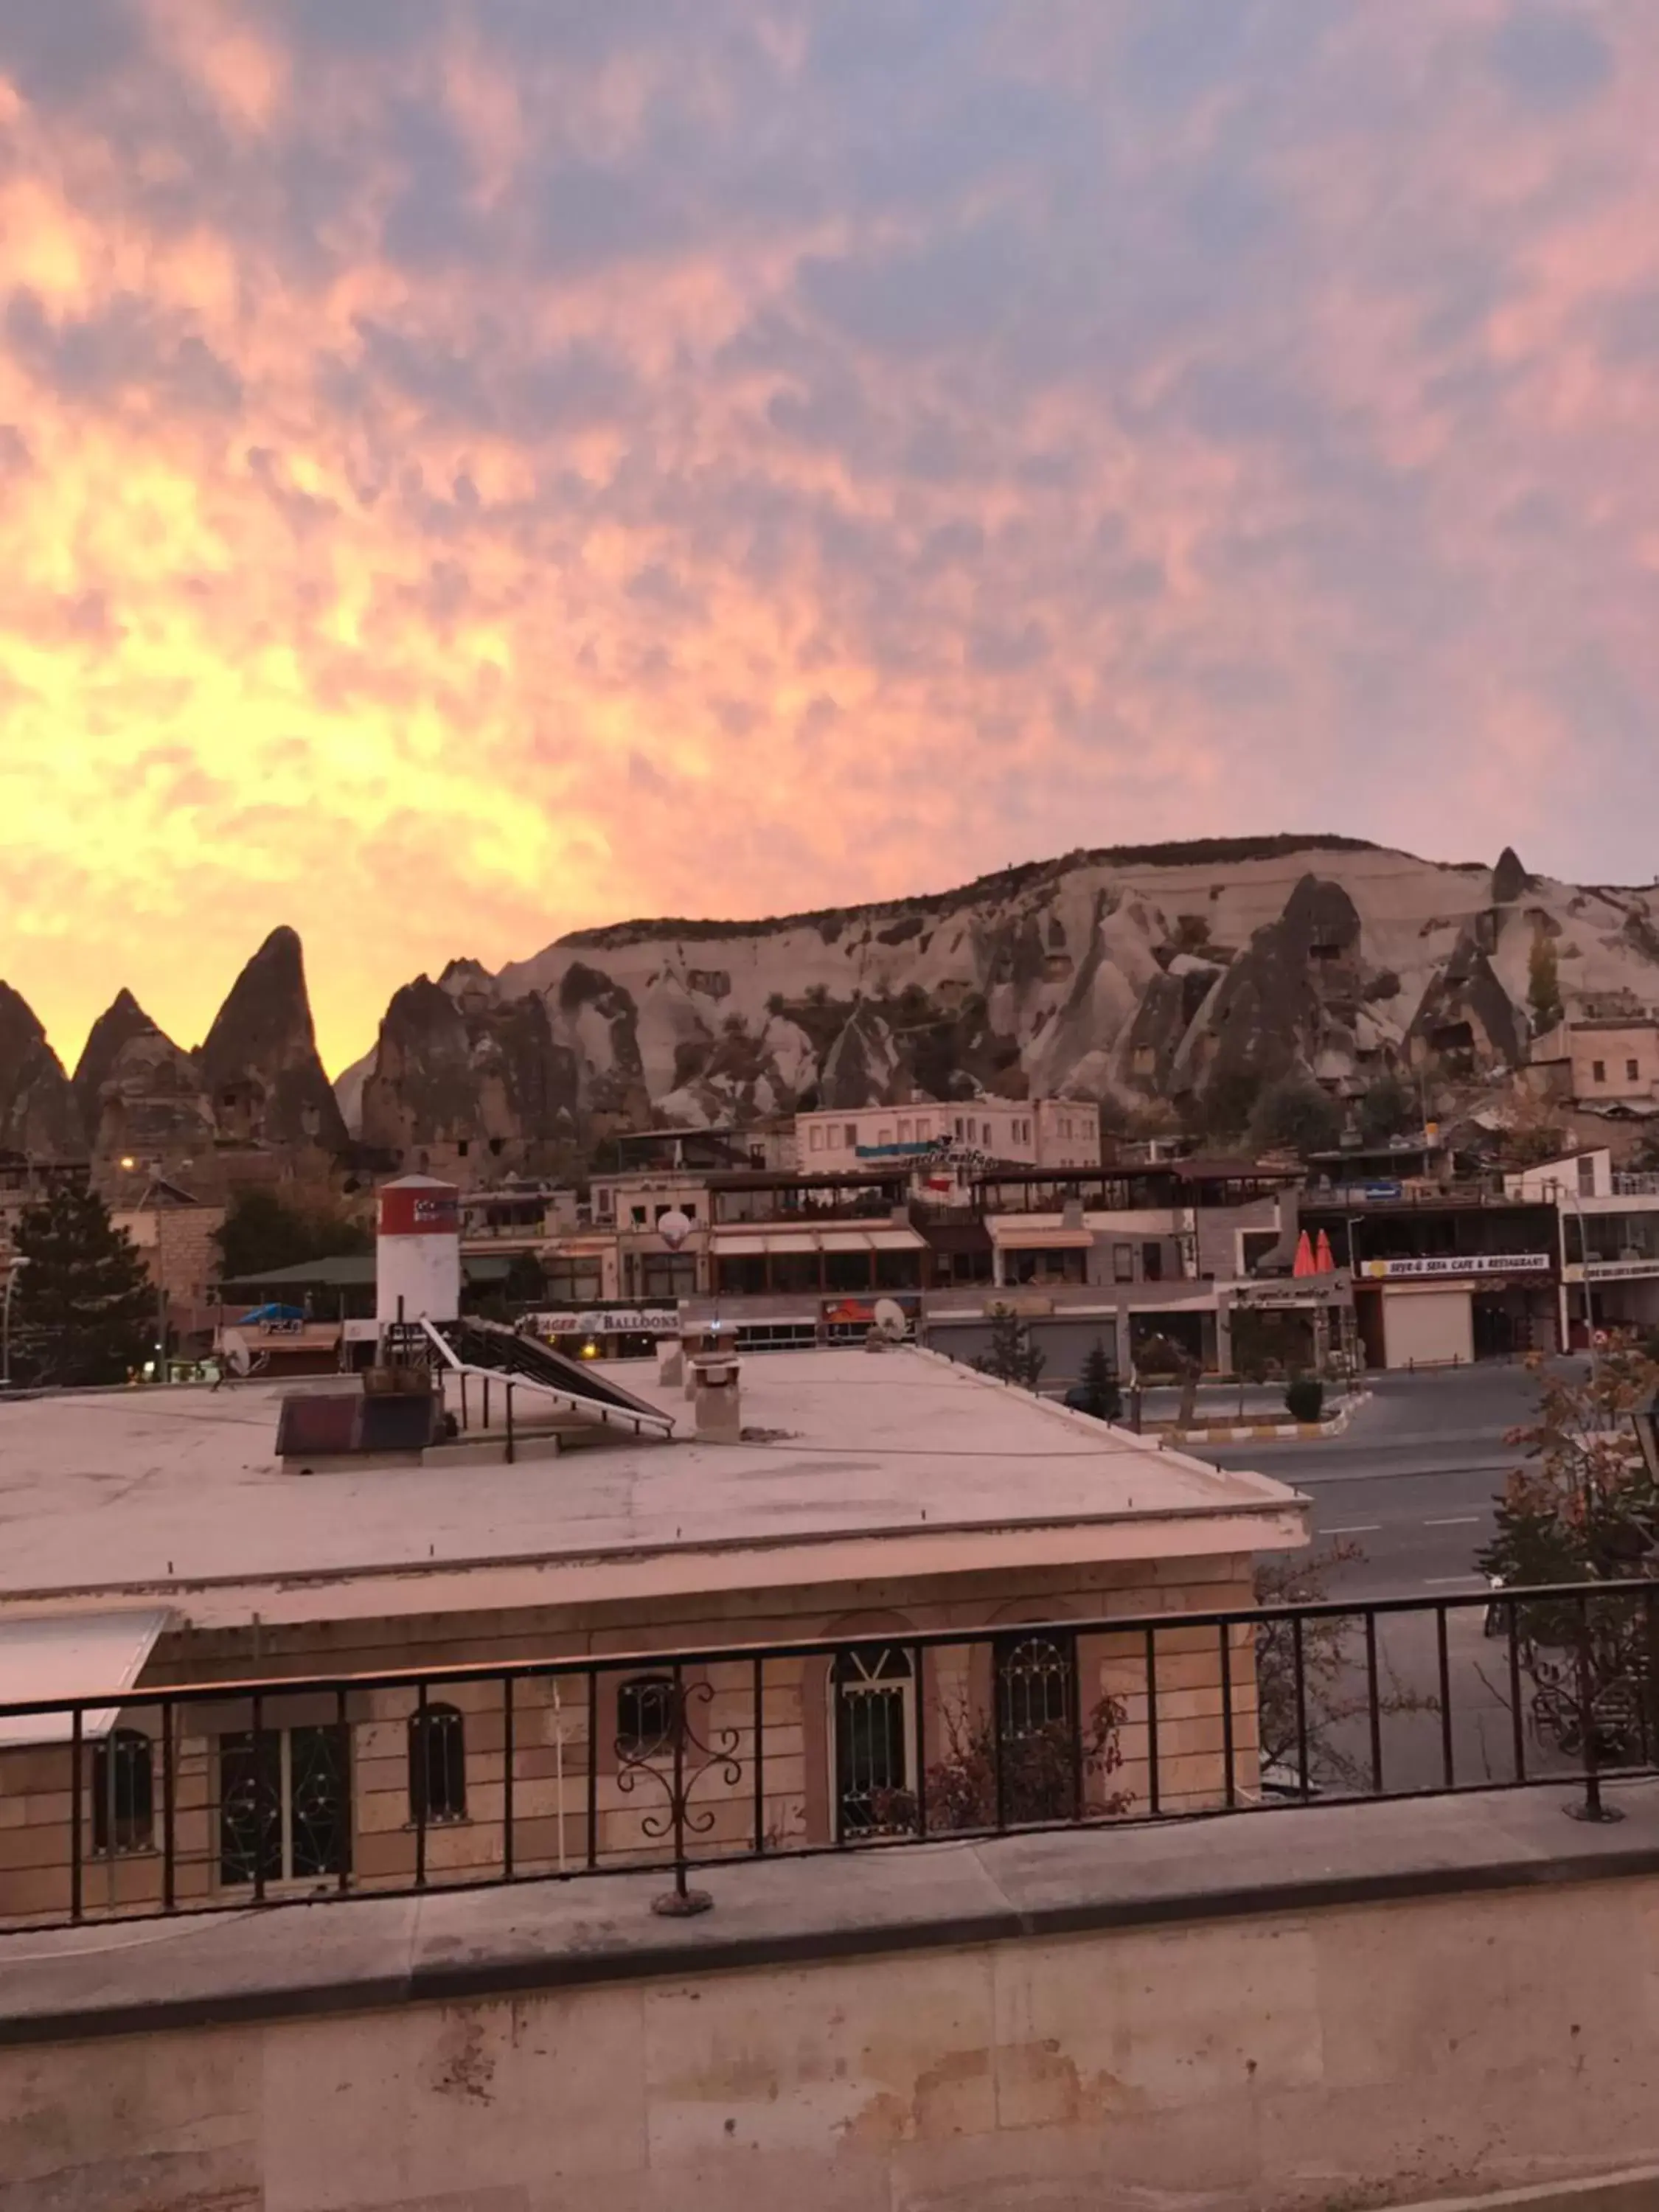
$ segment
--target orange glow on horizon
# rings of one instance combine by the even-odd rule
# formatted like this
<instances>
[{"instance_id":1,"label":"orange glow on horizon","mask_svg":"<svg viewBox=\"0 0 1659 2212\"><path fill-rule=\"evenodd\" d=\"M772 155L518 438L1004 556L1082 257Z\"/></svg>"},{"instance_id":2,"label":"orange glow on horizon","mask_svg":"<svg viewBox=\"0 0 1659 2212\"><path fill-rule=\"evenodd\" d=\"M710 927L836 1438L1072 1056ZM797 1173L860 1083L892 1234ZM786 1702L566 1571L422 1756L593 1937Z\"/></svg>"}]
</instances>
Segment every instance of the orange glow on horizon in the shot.
<instances>
[{"instance_id":1,"label":"orange glow on horizon","mask_svg":"<svg viewBox=\"0 0 1659 2212\"><path fill-rule=\"evenodd\" d=\"M1659 244L1644 217L1658 173L1659 17L1613 0L1580 30L1516 32L1500 0L1355 13L1285 52L1267 28L1190 54L1135 0L956 31L849 16L727 7L630 25L368 11L372 46L228 0L130 0L125 35L81 76L43 33L0 33L0 119L14 150L0 192L0 973L35 1006L65 1061L123 984L187 1048L199 1042L241 963L278 922L301 931L324 1057L335 1071L367 1048L392 990L460 955L499 967L575 927L646 915L756 916L931 889L1069 848L1242 831L1328 828L1462 860L1515 842L1529 863L1589 880L1653 873L1635 810L1659 684L1650 459L1659 422Z\"/></svg>"}]
</instances>

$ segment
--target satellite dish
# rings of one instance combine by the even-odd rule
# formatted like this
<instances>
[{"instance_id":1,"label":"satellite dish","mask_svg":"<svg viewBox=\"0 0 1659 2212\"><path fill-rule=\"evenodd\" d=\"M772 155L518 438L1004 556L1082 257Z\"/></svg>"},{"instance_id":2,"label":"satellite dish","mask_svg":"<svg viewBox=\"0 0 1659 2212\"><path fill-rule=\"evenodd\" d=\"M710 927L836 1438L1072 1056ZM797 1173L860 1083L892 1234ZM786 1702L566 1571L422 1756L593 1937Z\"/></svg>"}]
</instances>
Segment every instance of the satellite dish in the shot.
<instances>
[{"instance_id":1,"label":"satellite dish","mask_svg":"<svg viewBox=\"0 0 1659 2212\"><path fill-rule=\"evenodd\" d=\"M908 1333L908 1323L902 1308L892 1298L884 1297L878 1300L873 1310L874 1326L884 1338L891 1342L902 1341Z\"/></svg>"},{"instance_id":2,"label":"satellite dish","mask_svg":"<svg viewBox=\"0 0 1659 2212\"><path fill-rule=\"evenodd\" d=\"M252 1356L246 1342L238 1337L227 1341L224 1353L225 1364L232 1376L244 1379L250 1374L252 1365Z\"/></svg>"},{"instance_id":3,"label":"satellite dish","mask_svg":"<svg viewBox=\"0 0 1659 2212\"><path fill-rule=\"evenodd\" d=\"M684 1243L692 1230L693 1224L685 1212L676 1206L660 1216L656 1224L657 1232L672 1250L678 1251Z\"/></svg>"}]
</instances>

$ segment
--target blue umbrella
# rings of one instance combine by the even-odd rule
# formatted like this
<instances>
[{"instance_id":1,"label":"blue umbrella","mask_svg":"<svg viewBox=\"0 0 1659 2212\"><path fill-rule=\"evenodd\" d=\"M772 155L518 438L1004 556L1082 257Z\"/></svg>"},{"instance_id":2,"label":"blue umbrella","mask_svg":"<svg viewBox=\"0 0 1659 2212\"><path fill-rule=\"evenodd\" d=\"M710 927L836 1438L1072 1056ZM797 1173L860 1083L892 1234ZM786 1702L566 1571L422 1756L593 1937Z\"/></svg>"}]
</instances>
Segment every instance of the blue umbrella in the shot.
<instances>
[{"instance_id":1,"label":"blue umbrella","mask_svg":"<svg viewBox=\"0 0 1659 2212\"><path fill-rule=\"evenodd\" d=\"M262 1325L285 1321L303 1322L306 1315L301 1308L272 1303L258 1307L242 1316L239 1326Z\"/></svg>"}]
</instances>

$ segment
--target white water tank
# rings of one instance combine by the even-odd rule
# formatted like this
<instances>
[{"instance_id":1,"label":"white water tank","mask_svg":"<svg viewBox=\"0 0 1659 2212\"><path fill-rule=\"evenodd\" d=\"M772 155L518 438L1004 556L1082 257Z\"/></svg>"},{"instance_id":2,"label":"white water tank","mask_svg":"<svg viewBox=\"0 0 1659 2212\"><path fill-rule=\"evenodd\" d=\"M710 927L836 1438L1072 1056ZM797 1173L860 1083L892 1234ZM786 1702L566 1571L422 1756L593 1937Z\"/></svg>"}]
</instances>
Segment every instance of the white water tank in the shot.
<instances>
[{"instance_id":1,"label":"white water tank","mask_svg":"<svg viewBox=\"0 0 1659 2212\"><path fill-rule=\"evenodd\" d=\"M458 1188L425 1176L410 1176L382 1186L378 1193L377 1276L377 1319L382 1327L398 1322L449 1321L459 1317L461 1285L460 1231Z\"/></svg>"}]
</instances>

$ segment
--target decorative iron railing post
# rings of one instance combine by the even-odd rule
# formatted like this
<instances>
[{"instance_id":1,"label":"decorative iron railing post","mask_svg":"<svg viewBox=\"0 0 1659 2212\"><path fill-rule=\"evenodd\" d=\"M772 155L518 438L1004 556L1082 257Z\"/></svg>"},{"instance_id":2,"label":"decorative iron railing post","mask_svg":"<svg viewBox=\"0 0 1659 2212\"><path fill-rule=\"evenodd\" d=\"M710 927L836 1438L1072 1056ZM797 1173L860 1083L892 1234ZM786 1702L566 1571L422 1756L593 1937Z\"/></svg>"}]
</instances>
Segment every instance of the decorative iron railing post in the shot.
<instances>
[{"instance_id":1,"label":"decorative iron railing post","mask_svg":"<svg viewBox=\"0 0 1659 2212\"><path fill-rule=\"evenodd\" d=\"M73 1711L71 1724L71 1920L78 1923L82 1916L83 1844L82 1818L83 1712L78 1705Z\"/></svg>"},{"instance_id":2,"label":"decorative iron railing post","mask_svg":"<svg viewBox=\"0 0 1659 2212\"><path fill-rule=\"evenodd\" d=\"M1237 1803L1231 1628L1224 1618L1219 1626L1220 1681L1222 1706L1224 1771L1224 1801L1231 1810Z\"/></svg>"},{"instance_id":3,"label":"decorative iron railing post","mask_svg":"<svg viewBox=\"0 0 1659 2212\"><path fill-rule=\"evenodd\" d=\"M1149 1814L1154 1818L1159 1817L1160 1798L1156 1629L1149 1624L1145 1632L1145 1652Z\"/></svg>"},{"instance_id":4,"label":"decorative iron railing post","mask_svg":"<svg viewBox=\"0 0 1659 2212\"><path fill-rule=\"evenodd\" d=\"M1585 1822L1608 1824L1622 1820L1623 1813L1603 1802L1599 1757L1597 1698L1595 1678L1589 1598L1580 1595L1576 1605L1577 1628L1576 1682L1579 1730L1581 1734L1584 1794L1582 1802L1567 1808L1570 1816Z\"/></svg>"},{"instance_id":5,"label":"decorative iron railing post","mask_svg":"<svg viewBox=\"0 0 1659 2212\"><path fill-rule=\"evenodd\" d=\"M1307 1702L1303 1620L1298 1613L1292 1620L1292 1655L1297 1734L1298 1790L1304 1802L1311 1795L1310 1747Z\"/></svg>"},{"instance_id":6,"label":"decorative iron railing post","mask_svg":"<svg viewBox=\"0 0 1659 2212\"><path fill-rule=\"evenodd\" d=\"M1374 1608L1367 1607L1364 1613L1368 1723L1372 1795L1382 1795L1382 1755L1376 1616Z\"/></svg>"},{"instance_id":7,"label":"decorative iron railing post","mask_svg":"<svg viewBox=\"0 0 1659 2212\"><path fill-rule=\"evenodd\" d=\"M757 1856L764 1856L766 1844L764 1813L763 1660L757 1656L751 1665L751 1740L753 1757L754 1850Z\"/></svg>"},{"instance_id":8,"label":"decorative iron railing post","mask_svg":"<svg viewBox=\"0 0 1659 2212\"><path fill-rule=\"evenodd\" d=\"M668 1917L687 1917L712 1907L712 1899L705 1893L692 1893L689 1887L685 1844L686 1805L684 1771L685 1739L684 1677L682 1666L677 1661L672 1670L672 1785L670 1805L673 1850L674 1891L654 1900L653 1909Z\"/></svg>"},{"instance_id":9,"label":"decorative iron railing post","mask_svg":"<svg viewBox=\"0 0 1659 2212\"><path fill-rule=\"evenodd\" d=\"M919 1645L911 1648L913 1723L914 1735L915 1832L919 1839L926 1837L927 1831L927 1799L926 1749L926 1680L923 1648Z\"/></svg>"},{"instance_id":10,"label":"decorative iron railing post","mask_svg":"<svg viewBox=\"0 0 1659 2212\"><path fill-rule=\"evenodd\" d=\"M991 1649L991 1674L992 1751L994 1793L994 1824L997 1833L1005 1833L1007 1825L1005 1745L1004 1711L1007 1692L998 1662L998 1649L994 1641Z\"/></svg>"},{"instance_id":11,"label":"decorative iron railing post","mask_svg":"<svg viewBox=\"0 0 1659 2212\"><path fill-rule=\"evenodd\" d=\"M1073 1819L1080 1824L1086 1819L1085 1758L1083 1723L1081 1675L1077 1659L1077 1644L1074 1636L1070 1641L1070 1745L1074 1782Z\"/></svg>"},{"instance_id":12,"label":"decorative iron railing post","mask_svg":"<svg viewBox=\"0 0 1659 2212\"><path fill-rule=\"evenodd\" d=\"M1443 1780L1446 1790L1452 1790L1455 1784L1447 1614L1443 1602L1436 1606L1437 1675L1441 1723Z\"/></svg>"},{"instance_id":13,"label":"decorative iron railing post","mask_svg":"<svg viewBox=\"0 0 1659 2212\"><path fill-rule=\"evenodd\" d=\"M410 1785L415 1793L416 1858L415 1883L417 1889L427 1886L427 1818L431 1784L431 1747L428 1735L427 1686L424 1681L417 1684L414 1735L415 1757L411 1761Z\"/></svg>"},{"instance_id":14,"label":"decorative iron railing post","mask_svg":"<svg viewBox=\"0 0 1659 2212\"><path fill-rule=\"evenodd\" d=\"M164 1700L161 1708L163 1814L163 1911L172 1912L176 1902L175 1870L175 1764L173 1733L173 1709L171 1700Z\"/></svg>"},{"instance_id":15,"label":"decorative iron railing post","mask_svg":"<svg viewBox=\"0 0 1659 2212\"><path fill-rule=\"evenodd\" d=\"M263 1901L265 1887L264 1836L264 1804L263 1724L264 1697L257 1691L252 1698L252 1794L254 1808L253 1842L254 1864L253 1869L254 1902ZM279 1823L283 1814L280 1802L276 1808Z\"/></svg>"},{"instance_id":16,"label":"decorative iron railing post","mask_svg":"<svg viewBox=\"0 0 1659 2212\"><path fill-rule=\"evenodd\" d=\"M339 1894L345 1895L349 1890L352 1868L356 1859L352 1826L356 1820L356 1794L350 1785L351 1766L351 1747L348 1717L347 1693L343 1684L336 1691L336 1723L345 1769L346 1784L346 1801L343 1815L346 1826L345 1846L340 1853L340 1863L337 1872L337 1888Z\"/></svg>"},{"instance_id":17,"label":"decorative iron railing post","mask_svg":"<svg viewBox=\"0 0 1659 2212\"><path fill-rule=\"evenodd\" d=\"M502 1838L503 1879L511 1882L514 1875L514 1781L515 1750L514 1678L509 1674L502 1678L503 1709L503 1796Z\"/></svg>"},{"instance_id":18,"label":"decorative iron railing post","mask_svg":"<svg viewBox=\"0 0 1659 2212\"><path fill-rule=\"evenodd\" d=\"M1525 1722L1522 1703L1518 1603L1512 1595L1507 1601L1508 1649L1508 1666L1512 1728L1512 1743L1516 1784L1524 1784L1526 1778Z\"/></svg>"},{"instance_id":19,"label":"decorative iron railing post","mask_svg":"<svg viewBox=\"0 0 1659 2212\"><path fill-rule=\"evenodd\" d=\"M708 1679L686 1686L684 1661L676 1657L672 1668L668 1772L654 1762L664 1748L661 1741L643 1744L617 1737L617 1789L627 1795L644 1780L664 1790L667 1800L662 1810L642 1818L641 1832L650 1840L671 1840L673 1888L652 1900L652 1911L665 1917L689 1917L710 1910L714 1900L707 1892L690 1887L688 1837L708 1834L715 1827L716 1814L710 1807L692 1807L693 1794L704 1776L714 1772L734 1792L744 1778L738 1753L742 1734L736 1727L721 1729L713 1741L705 1741L691 1726L692 1702L711 1705L716 1692Z\"/></svg>"},{"instance_id":20,"label":"decorative iron railing post","mask_svg":"<svg viewBox=\"0 0 1659 2212\"><path fill-rule=\"evenodd\" d=\"M587 1674L587 1767L586 1783L586 1861L589 1871L596 1870L599 1860L598 1755L599 1683L597 1670L590 1668ZM563 1803L560 1803L561 1840L562 1841Z\"/></svg>"}]
</instances>

